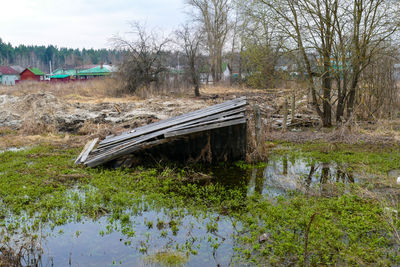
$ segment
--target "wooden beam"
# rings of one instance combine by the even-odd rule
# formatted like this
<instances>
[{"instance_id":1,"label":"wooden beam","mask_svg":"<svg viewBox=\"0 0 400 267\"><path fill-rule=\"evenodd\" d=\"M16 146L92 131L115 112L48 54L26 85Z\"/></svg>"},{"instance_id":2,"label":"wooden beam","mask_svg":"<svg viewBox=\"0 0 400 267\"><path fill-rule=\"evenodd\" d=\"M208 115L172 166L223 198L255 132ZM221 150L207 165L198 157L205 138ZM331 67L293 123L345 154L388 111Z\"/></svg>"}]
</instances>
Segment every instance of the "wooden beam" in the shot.
<instances>
[{"instance_id":1,"label":"wooden beam","mask_svg":"<svg viewBox=\"0 0 400 267\"><path fill-rule=\"evenodd\" d=\"M245 124L247 120L245 119L247 118L242 118L240 119L232 120L224 122L217 123L209 125L197 127L169 132L165 134L165 138L175 137L178 136L190 134L197 132L205 131L213 129L221 128L240 124Z\"/></svg>"},{"instance_id":2,"label":"wooden beam","mask_svg":"<svg viewBox=\"0 0 400 267\"><path fill-rule=\"evenodd\" d=\"M75 164L77 164L84 163L86 160L89 154L93 149L99 140L99 138L95 138L94 140L88 142L78 158L75 162Z\"/></svg>"}]
</instances>

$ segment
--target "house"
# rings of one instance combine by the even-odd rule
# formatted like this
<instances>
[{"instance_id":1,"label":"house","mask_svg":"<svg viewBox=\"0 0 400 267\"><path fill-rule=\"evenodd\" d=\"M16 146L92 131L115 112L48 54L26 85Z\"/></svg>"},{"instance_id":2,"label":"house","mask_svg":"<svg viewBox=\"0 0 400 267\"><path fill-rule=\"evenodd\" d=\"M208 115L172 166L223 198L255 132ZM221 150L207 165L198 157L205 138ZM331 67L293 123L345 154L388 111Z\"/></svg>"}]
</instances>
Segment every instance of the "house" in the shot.
<instances>
[{"instance_id":1,"label":"house","mask_svg":"<svg viewBox=\"0 0 400 267\"><path fill-rule=\"evenodd\" d=\"M55 75L51 75L49 76L50 80L50 82L67 82L73 80L73 76L72 75L64 74L59 74Z\"/></svg>"},{"instance_id":2,"label":"house","mask_svg":"<svg viewBox=\"0 0 400 267\"><path fill-rule=\"evenodd\" d=\"M25 70L25 68L21 66L17 65L12 65L11 68L12 68L16 71L19 73L17 74L19 74Z\"/></svg>"},{"instance_id":3,"label":"house","mask_svg":"<svg viewBox=\"0 0 400 267\"><path fill-rule=\"evenodd\" d=\"M103 77L110 75L111 73L110 69L103 66L104 65L100 65L95 67L83 70L78 71L78 72L77 76L82 80L92 79L96 78Z\"/></svg>"},{"instance_id":4,"label":"house","mask_svg":"<svg viewBox=\"0 0 400 267\"><path fill-rule=\"evenodd\" d=\"M29 67L30 68L26 68L20 75L20 80L23 81L44 81L46 75L41 70L37 68Z\"/></svg>"},{"instance_id":5,"label":"house","mask_svg":"<svg viewBox=\"0 0 400 267\"><path fill-rule=\"evenodd\" d=\"M48 77L51 82L64 82L71 81L86 80L100 77L104 77L116 72L118 69L117 67L110 65L87 65L74 68L65 69L63 68L57 69L51 73Z\"/></svg>"},{"instance_id":6,"label":"house","mask_svg":"<svg viewBox=\"0 0 400 267\"><path fill-rule=\"evenodd\" d=\"M224 81L229 81L229 80L231 77L231 70L229 65L227 64L229 63L223 62L222 65L222 75L221 79Z\"/></svg>"},{"instance_id":7,"label":"house","mask_svg":"<svg viewBox=\"0 0 400 267\"><path fill-rule=\"evenodd\" d=\"M12 68L8 66L0 66L0 84L5 85L15 85L16 81L20 80L19 79L19 73Z\"/></svg>"},{"instance_id":8,"label":"house","mask_svg":"<svg viewBox=\"0 0 400 267\"><path fill-rule=\"evenodd\" d=\"M206 84L213 83L213 76L212 78L210 67L207 65L205 65L200 68L200 81L202 84ZM233 75L230 67L228 63L224 62L221 65L221 81L229 81L232 75Z\"/></svg>"},{"instance_id":9,"label":"house","mask_svg":"<svg viewBox=\"0 0 400 267\"><path fill-rule=\"evenodd\" d=\"M54 70L51 74L52 75L76 75L77 71L74 69L58 69Z\"/></svg>"}]
</instances>

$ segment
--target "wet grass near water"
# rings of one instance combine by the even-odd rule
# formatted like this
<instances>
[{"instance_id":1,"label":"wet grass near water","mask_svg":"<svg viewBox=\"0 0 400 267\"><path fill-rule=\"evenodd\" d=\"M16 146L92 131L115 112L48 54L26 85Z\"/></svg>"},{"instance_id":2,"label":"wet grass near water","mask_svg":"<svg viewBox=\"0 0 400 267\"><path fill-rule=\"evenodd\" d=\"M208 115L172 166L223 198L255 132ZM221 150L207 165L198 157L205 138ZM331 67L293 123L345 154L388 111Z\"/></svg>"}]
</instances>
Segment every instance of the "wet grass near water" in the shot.
<instances>
[{"instance_id":1,"label":"wet grass near water","mask_svg":"<svg viewBox=\"0 0 400 267\"><path fill-rule=\"evenodd\" d=\"M399 248L398 187L393 176L400 168L400 150L396 148L377 149L339 145L331 147L325 144L294 145L280 142L275 148L267 162L252 166L239 162L230 166L203 167L195 166L182 168L170 165L129 169L93 169L72 165L79 150L52 146L41 146L18 151L6 151L0 154L0 264L15 263L26 266L33 263L39 266L133 266L173 266L290 265L367 265L372 264L395 265L400 263Z\"/></svg>"}]
</instances>

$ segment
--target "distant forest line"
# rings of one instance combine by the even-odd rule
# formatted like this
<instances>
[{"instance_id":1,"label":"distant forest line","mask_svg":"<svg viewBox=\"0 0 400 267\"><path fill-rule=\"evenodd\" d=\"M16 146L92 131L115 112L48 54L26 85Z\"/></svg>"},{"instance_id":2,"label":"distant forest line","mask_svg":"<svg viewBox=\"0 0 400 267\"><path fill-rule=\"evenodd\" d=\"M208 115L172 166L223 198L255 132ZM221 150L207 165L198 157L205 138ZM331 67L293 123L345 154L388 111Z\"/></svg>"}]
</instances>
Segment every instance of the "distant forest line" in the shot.
<instances>
[{"instance_id":1,"label":"distant forest line","mask_svg":"<svg viewBox=\"0 0 400 267\"><path fill-rule=\"evenodd\" d=\"M124 51L113 49L84 49L61 48L51 45L46 46L28 45L23 45L13 46L9 43L5 43L0 37L0 65L19 65L23 67L30 66L37 67L46 72L50 72L50 66L49 62L51 61L52 67L53 70L58 68L71 67L90 64L118 64L122 59Z\"/></svg>"}]
</instances>

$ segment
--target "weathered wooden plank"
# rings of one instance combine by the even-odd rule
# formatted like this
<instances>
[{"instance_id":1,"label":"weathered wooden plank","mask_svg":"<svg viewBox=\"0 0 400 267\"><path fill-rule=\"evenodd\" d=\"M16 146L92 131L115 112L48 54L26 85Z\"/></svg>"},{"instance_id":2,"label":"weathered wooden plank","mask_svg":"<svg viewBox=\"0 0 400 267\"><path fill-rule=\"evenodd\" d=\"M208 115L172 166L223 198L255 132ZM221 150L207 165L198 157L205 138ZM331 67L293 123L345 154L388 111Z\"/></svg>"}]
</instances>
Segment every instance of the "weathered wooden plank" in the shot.
<instances>
[{"instance_id":1,"label":"weathered wooden plank","mask_svg":"<svg viewBox=\"0 0 400 267\"><path fill-rule=\"evenodd\" d=\"M218 118L225 117L239 113L243 113L246 109L243 107L241 108L240 108L221 113L213 115L186 123L177 125L173 127L167 128L168 131L171 131L186 127L186 126L193 125L206 121L208 121L212 122L214 118L215 119ZM94 151L93 152L94 155L101 153L103 151L111 149L113 147L130 143L135 139L132 139L134 138L126 140L126 141L113 144L107 146L99 147ZM165 132L163 131L158 133L161 135Z\"/></svg>"},{"instance_id":2,"label":"weathered wooden plank","mask_svg":"<svg viewBox=\"0 0 400 267\"><path fill-rule=\"evenodd\" d=\"M79 164L81 163L81 159L83 155L89 147L93 140L89 140L91 141L88 141L81 152L78 157L75 161L74 164Z\"/></svg>"},{"instance_id":3,"label":"weathered wooden plank","mask_svg":"<svg viewBox=\"0 0 400 267\"><path fill-rule=\"evenodd\" d=\"M233 99L235 100L228 101L215 105L199 110L187 113L164 120L160 121L147 125L142 126L134 129L136 131L134 132L146 131L150 128L163 125L175 120L187 117L195 116L197 113L206 112L210 110L216 109L224 106L228 106L235 102L238 102L242 100L240 99ZM120 135L115 137L107 138L105 139L118 139L118 138L123 136L132 134L132 130L125 132ZM105 140L102 141L106 144ZM113 141L111 140L106 140L109 141Z\"/></svg>"},{"instance_id":4,"label":"weathered wooden plank","mask_svg":"<svg viewBox=\"0 0 400 267\"><path fill-rule=\"evenodd\" d=\"M237 102L241 102L246 100L246 97L242 97L235 99L218 104L198 110L197 110L173 117L160 121L153 123L150 125L146 125L133 129L138 131L141 130L145 130L153 126L155 126L161 124L167 123L176 119L194 116L199 113L211 111L211 110L231 105ZM132 131L132 130L125 132L118 136L126 135L129 135ZM112 138L114 137L110 137L110 140ZM115 137L116 138L119 136ZM109 138L105 138L108 139L109 139Z\"/></svg>"},{"instance_id":5,"label":"weathered wooden plank","mask_svg":"<svg viewBox=\"0 0 400 267\"><path fill-rule=\"evenodd\" d=\"M226 127L239 124L243 124L246 123L246 118L242 118L240 119L232 120L224 122L217 123L209 125L197 127L181 130L165 133L165 138L175 137L178 136L195 133L195 132L199 132L213 129Z\"/></svg>"},{"instance_id":6,"label":"weathered wooden plank","mask_svg":"<svg viewBox=\"0 0 400 267\"><path fill-rule=\"evenodd\" d=\"M76 161L81 162L90 167L94 167L142 149L144 149L150 145L155 145L171 141L171 139L184 135L189 135L194 133L242 124L246 123L245 113L246 108L243 106L247 105L245 98L239 98L199 110L137 128L131 131L118 136L109 137L104 140L98 145L97 149L93 149L96 144L98 139L94 143L90 143L90 147L85 146L84 150Z\"/></svg>"},{"instance_id":7,"label":"weathered wooden plank","mask_svg":"<svg viewBox=\"0 0 400 267\"><path fill-rule=\"evenodd\" d=\"M137 139L131 143L126 144L123 146L116 147L107 151L107 152L96 156L89 159L86 164L92 166L96 166L124 155L126 155L127 151L131 152L136 151L135 147L139 147L142 142L149 140L159 135L159 132L144 136ZM171 133L167 130L163 130L163 135L167 138L175 136L187 134L193 132L203 131L211 129L219 128L237 124L246 123L246 118L240 118L242 119L233 120L221 123L215 123L211 125L202 126L173 132L172 133L177 133L174 135L170 135L167 133Z\"/></svg>"},{"instance_id":8,"label":"weathered wooden plank","mask_svg":"<svg viewBox=\"0 0 400 267\"><path fill-rule=\"evenodd\" d=\"M118 151L118 156L114 153L109 155L107 158L103 158L98 160L91 160L84 163L87 166L91 167L95 167L115 159L132 153L139 150L148 148L152 146L161 144L170 141L166 139L161 139L154 141L145 143L137 144L136 146L132 146Z\"/></svg>"},{"instance_id":9,"label":"weathered wooden plank","mask_svg":"<svg viewBox=\"0 0 400 267\"><path fill-rule=\"evenodd\" d=\"M196 111L188 113L175 117L137 128L132 131L134 131L127 134L108 139L102 141L99 146L100 148L106 145L119 142L139 136L145 134L162 129L173 126L190 121L201 118L206 117L213 114L236 108L243 106L247 104L244 98L240 98L233 100L229 101Z\"/></svg>"},{"instance_id":10,"label":"weathered wooden plank","mask_svg":"<svg viewBox=\"0 0 400 267\"><path fill-rule=\"evenodd\" d=\"M93 149L99 140L99 138L96 138L87 144L90 144L87 147L85 146L86 149L83 150L81 154L81 157L78 163L77 162L78 160L74 163L77 164L85 162L89 154Z\"/></svg>"},{"instance_id":11,"label":"weathered wooden plank","mask_svg":"<svg viewBox=\"0 0 400 267\"><path fill-rule=\"evenodd\" d=\"M212 123L216 124L215 123L227 120L231 120L239 118L244 118L244 113L243 113L239 115L235 115L221 118L211 121L207 121L200 124L191 125L187 125L187 127L183 127L183 128L179 125L159 131L133 139L113 147L108 147L101 152L93 155L90 160L99 159L103 157L107 157L107 155L112 154L114 154L115 149L116 150L122 149L125 147L135 145L149 140L160 136L161 137L167 133L172 131L194 127L197 127L201 125L206 125Z\"/></svg>"},{"instance_id":12,"label":"weathered wooden plank","mask_svg":"<svg viewBox=\"0 0 400 267\"><path fill-rule=\"evenodd\" d=\"M181 126L180 126L174 129L172 129L165 134L167 134L170 132L193 128L195 127L199 127L211 124L215 124L215 123L227 121L236 119L245 118L244 113L242 113L240 114L235 115L219 118L213 120L207 121L191 125Z\"/></svg>"},{"instance_id":13,"label":"weathered wooden plank","mask_svg":"<svg viewBox=\"0 0 400 267\"><path fill-rule=\"evenodd\" d=\"M241 102L225 107L223 107L210 111L197 114L193 117L186 116L182 118L181 116L175 117L170 121L161 121L165 123L160 124L156 123L148 125L147 129L139 128L135 129L129 134L121 137L116 140L104 142L99 145L100 148L111 144L120 142L129 139L143 135L148 134L155 131L163 129L183 123L194 120L198 118L206 117L214 113L218 113L222 111L237 108L237 107L246 105L246 102Z\"/></svg>"}]
</instances>

